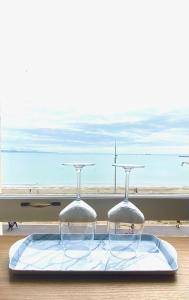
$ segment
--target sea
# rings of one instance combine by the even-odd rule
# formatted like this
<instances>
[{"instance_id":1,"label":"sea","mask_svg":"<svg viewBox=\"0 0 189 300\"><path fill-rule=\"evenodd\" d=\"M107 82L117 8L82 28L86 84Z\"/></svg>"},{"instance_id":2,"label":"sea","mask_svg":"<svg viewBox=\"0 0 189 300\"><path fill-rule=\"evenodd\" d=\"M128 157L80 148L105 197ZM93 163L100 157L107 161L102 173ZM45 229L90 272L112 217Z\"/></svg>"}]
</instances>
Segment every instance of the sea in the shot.
<instances>
[{"instance_id":1,"label":"sea","mask_svg":"<svg viewBox=\"0 0 189 300\"><path fill-rule=\"evenodd\" d=\"M116 168L116 178L115 175L115 167L111 165L115 162L115 154L73 153L69 154L63 153L20 152L1 152L1 182L2 186L23 186L27 185L36 186L76 186L76 172L72 166L63 166L62 163L87 162L93 163L96 165L85 167L82 171L82 179L81 177L82 186L114 186L116 179L116 186L124 186L125 180L125 174L123 168ZM182 161L189 161L189 157L185 158L175 154L117 154L117 163L132 164L137 164L144 165L144 168L139 169L135 169L131 172L130 179L130 186L137 187L178 187L189 186L189 165L181 166Z\"/></svg>"}]
</instances>

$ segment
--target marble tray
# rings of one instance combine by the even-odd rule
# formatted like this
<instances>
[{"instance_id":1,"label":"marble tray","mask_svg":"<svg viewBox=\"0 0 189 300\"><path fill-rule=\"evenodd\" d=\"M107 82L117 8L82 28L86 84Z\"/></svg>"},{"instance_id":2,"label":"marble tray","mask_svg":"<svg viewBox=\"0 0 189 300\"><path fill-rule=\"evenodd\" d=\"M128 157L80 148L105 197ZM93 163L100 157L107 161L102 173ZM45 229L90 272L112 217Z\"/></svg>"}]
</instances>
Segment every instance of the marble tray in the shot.
<instances>
[{"instance_id":1,"label":"marble tray","mask_svg":"<svg viewBox=\"0 0 189 300\"><path fill-rule=\"evenodd\" d=\"M102 234L96 234L93 243L93 250L89 256L75 259L67 257L64 253L60 240L59 234L32 234L25 238L14 243L9 250L9 269L16 273L41 273L45 272L50 273L54 272L57 273L94 273L98 272L103 273L122 273L120 274L134 273L149 274L147 273L170 274L174 273L178 270L177 259L177 254L175 249L171 244L152 235L143 234L137 256L129 260L122 260L117 258L110 253L109 248L108 235ZM127 235L125 235L124 239L127 239Z\"/></svg>"}]
</instances>

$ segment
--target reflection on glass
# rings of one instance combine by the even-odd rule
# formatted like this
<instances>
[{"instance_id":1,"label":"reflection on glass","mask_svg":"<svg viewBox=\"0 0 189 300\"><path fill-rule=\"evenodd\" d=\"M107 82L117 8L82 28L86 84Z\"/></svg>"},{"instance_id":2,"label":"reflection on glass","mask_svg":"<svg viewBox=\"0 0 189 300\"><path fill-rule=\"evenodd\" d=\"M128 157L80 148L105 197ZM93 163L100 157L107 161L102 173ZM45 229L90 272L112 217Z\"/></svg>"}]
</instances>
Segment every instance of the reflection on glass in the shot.
<instances>
[{"instance_id":1,"label":"reflection on glass","mask_svg":"<svg viewBox=\"0 0 189 300\"><path fill-rule=\"evenodd\" d=\"M121 259L130 259L136 256L138 247L140 242L145 220L143 214L135 205L130 202L128 198L129 190L129 178L131 170L135 168L140 168L145 166L135 165L115 164L112 166L121 167L125 170L125 196L123 200L111 209L109 210L108 215L108 220L109 240L110 250L111 254Z\"/></svg>"},{"instance_id":2,"label":"reflection on glass","mask_svg":"<svg viewBox=\"0 0 189 300\"><path fill-rule=\"evenodd\" d=\"M86 256L90 254L92 245L92 242L94 238L96 219L96 214L95 210L82 200L80 195L81 185L81 170L86 166L92 166L95 164L89 163L66 163L62 165L71 165L75 168L77 175L77 192L76 199L63 209L59 214L60 226L61 243L62 243L65 253L68 257L75 258Z\"/></svg>"}]
</instances>

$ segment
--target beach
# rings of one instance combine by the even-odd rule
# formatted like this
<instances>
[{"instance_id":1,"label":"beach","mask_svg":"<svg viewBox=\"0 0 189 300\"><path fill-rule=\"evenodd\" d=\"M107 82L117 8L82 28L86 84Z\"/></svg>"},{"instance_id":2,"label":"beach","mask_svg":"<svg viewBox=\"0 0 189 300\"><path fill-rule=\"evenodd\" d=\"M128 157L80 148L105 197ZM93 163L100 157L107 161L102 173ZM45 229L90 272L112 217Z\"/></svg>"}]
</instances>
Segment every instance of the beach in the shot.
<instances>
[{"instance_id":1,"label":"beach","mask_svg":"<svg viewBox=\"0 0 189 300\"><path fill-rule=\"evenodd\" d=\"M9 195L18 194L42 194L40 195L47 194L76 194L76 188L72 186L40 186L31 186L27 185L29 186L21 186L23 187L17 186L5 186L1 188L1 194ZM173 194L189 194L189 186L167 187L160 186L158 187L138 187L134 186L136 187L130 187L129 189L129 193L132 194ZM120 194L124 194L125 190L126 189L122 186L117 186L115 191L114 187L110 186L86 186L81 188L81 193L84 194L116 194L114 193Z\"/></svg>"}]
</instances>

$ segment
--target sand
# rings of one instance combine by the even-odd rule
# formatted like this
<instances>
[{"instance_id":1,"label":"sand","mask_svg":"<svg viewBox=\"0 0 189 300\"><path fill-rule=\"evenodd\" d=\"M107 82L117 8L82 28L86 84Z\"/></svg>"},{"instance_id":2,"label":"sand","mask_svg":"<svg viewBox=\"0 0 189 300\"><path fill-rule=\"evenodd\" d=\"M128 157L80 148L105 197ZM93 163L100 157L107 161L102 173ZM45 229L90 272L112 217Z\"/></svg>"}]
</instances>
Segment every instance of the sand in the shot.
<instances>
[{"instance_id":1,"label":"sand","mask_svg":"<svg viewBox=\"0 0 189 300\"><path fill-rule=\"evenodd\" d=\"M73 186L65 186L67 187L61 186L50 186L46 187L42 186L35 187L37 186L3 186L1 189L1 194L56 194L75 194L77 189ZM177 187L164 187L160 186L162 187L131 187L130 186L129 193L134 194L152 194L150 193L157 194L171 194L169 193L178 194L188 194L189 192L189 186ZM81 188L81 193L86 194L94 194L98 193L103 194L110 194L115 193L114 188L115 187L109 186L87 186ZM118 186L116 189L116 193L123 193L124 195L124 187Z\"/></svg>"}]
</instances>

